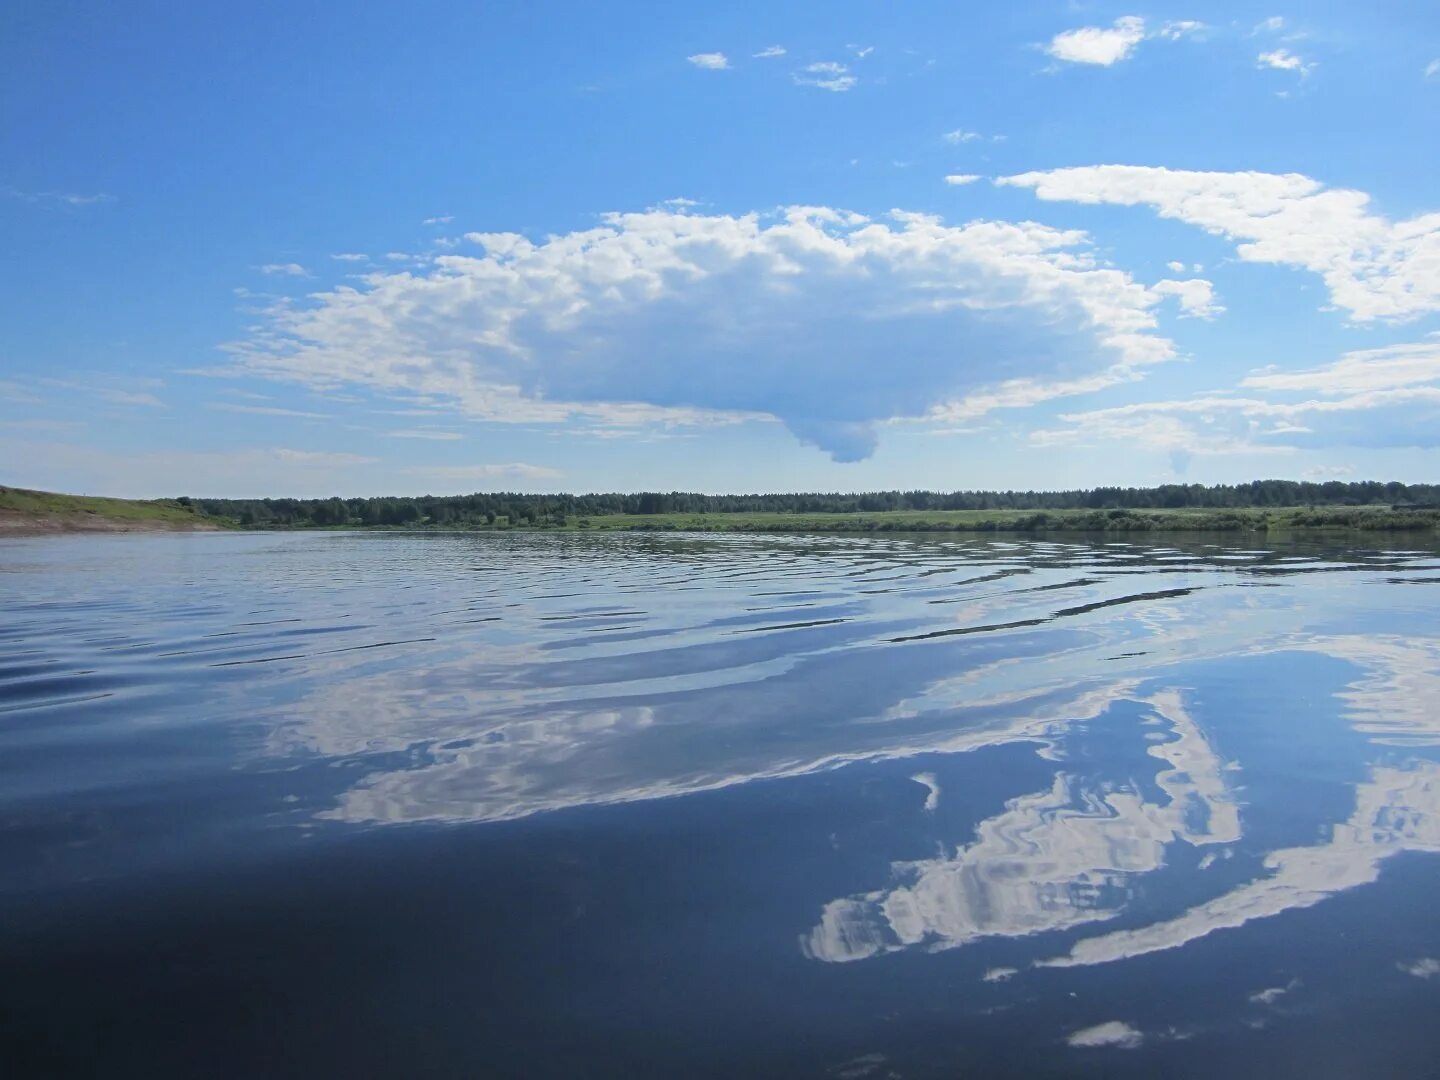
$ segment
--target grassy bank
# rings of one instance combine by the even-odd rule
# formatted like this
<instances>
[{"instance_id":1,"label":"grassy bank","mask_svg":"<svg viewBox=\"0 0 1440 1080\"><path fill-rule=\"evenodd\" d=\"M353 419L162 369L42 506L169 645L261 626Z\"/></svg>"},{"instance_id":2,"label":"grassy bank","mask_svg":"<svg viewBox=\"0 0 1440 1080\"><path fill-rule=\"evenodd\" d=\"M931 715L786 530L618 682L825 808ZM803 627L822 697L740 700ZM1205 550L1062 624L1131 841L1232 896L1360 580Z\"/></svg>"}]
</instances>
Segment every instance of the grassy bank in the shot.
<instances>
[{"instance_id":1,"label":"grassy bank","mask_svg":"<svg viewBox=\"0 0 1440 1080\"><path fill-rule=\"evenodd\" d=\"M1433 532L1440 527L1440 510L1397 510L1380 506L1331 508L1248 508L1225 510L1178 509L1172 510L929 511L801 514L769 513L613 515L574 519L560 527L591 530L672 531L851 532L909 531L967 532L1233 532L1305 529L1421 530Z\"/></svg>"},{"instance_id":2,"label":"grassy bank","mask_svg":"<svg viewBox=\"0 0 1440 1080\"><path fill-rule=\"evenodd\" d=\"M759 512L562 515L544 521L512 520L502 515L489 524L450 524L422 518L402 526L368 526L354 520L321 526L292 525L288 528L389 529L452 531L531 530L845 533L916 532L1065 534L1069 533L1261 533L1296 530L1337 529L1376 531L1417 531L1433 535L1440 530L1440 509L1402 509L1379 505L1265 508L1204 509L905 510L866 512ZM210 529L235 527L230 519L198 513L186 500L129 500L59 494L0 486L0 535L26 535L39 533Z\"/></svg>"},{"instance_id":3,"label":"grassy bank","mask_svg":"<svg viewBox=\"0 0 1440 1080\"><path fill-rule=\"evenodd\" d=\"M222 527L227 523L197 514L193 509L173 500L131 500L62 494L0 486L0 535L27 535L60 532L106 532L213 529Z\"/></svg>"}]
</instances>

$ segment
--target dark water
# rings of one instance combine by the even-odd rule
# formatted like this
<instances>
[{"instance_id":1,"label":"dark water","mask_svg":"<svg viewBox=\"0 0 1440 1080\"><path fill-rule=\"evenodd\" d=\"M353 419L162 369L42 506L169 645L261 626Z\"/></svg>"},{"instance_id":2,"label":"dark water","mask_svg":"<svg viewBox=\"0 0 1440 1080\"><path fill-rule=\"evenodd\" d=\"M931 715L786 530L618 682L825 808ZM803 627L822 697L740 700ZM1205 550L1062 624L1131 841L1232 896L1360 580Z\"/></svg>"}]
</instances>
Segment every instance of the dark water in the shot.
<instances>
[{"instance_id":1,"label":"dark water","mask_svg":"<svg viewBox=\"0 0 1440 1080\"><path fill-rule=\"evenodd\" d=\"M1200 542L1060 543L884 538L337 534L65 538L0 543L0 1054L9 1075L696 1076L1436 1076L1440 1012L1440 557L1432 550L1376 550L1332 539L1253 549Z\"/></svg>"}]
</instances>

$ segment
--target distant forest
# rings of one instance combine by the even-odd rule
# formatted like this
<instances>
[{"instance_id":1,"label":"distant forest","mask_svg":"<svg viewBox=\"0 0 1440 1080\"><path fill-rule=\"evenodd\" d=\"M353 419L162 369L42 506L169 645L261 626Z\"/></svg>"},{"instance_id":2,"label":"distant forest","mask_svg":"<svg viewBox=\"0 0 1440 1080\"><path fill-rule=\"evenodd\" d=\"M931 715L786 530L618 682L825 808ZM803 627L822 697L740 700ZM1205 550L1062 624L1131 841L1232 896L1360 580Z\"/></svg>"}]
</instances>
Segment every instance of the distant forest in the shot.
<instances>
[{"instance_id":1,"label":"distant forest","mask_svg":"<svg viewBox=\"0 0 1440 1080\"><path fill-rule=\"evenodd\" d=\"M205 514L232 519L245 526L269 527L410 526L561 525L604 515L767 513L874 513L891 511L1132 509L1139 510L1194 508L1211 509L1387 505L1399 508L1440 508L1440 485L1364 482L1263 480L1239 485L1170 484L1152 488L1105 487L1070 491L880 491L876 492L714 495L692 493L530 494L506 492L448 496L241 500L184 497L178 501Z\"/></svg>"}]
</instances>

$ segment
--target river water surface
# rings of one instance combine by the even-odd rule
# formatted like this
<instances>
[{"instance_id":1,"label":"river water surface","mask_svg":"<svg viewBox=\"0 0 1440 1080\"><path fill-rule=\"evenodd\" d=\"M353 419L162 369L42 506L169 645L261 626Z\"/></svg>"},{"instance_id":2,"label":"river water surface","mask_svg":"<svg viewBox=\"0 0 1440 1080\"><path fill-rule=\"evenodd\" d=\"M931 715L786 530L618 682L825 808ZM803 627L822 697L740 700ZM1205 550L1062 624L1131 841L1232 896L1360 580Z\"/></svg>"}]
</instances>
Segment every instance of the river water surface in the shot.
<instances>
[{"instance_id":1,"label":"river water surface","mask_svg":"<svg viewBox=\"0 0 1440 1080\"><path fill-rule=\"evenodd\" d=\"M686 1076L1433 1076L1440 1017L1440 555L1421 542L1139 540L1133 542L795 536L369 533L112 536L0 541L0 1054L27 1075Z\"/></svg>"}]
</instances>

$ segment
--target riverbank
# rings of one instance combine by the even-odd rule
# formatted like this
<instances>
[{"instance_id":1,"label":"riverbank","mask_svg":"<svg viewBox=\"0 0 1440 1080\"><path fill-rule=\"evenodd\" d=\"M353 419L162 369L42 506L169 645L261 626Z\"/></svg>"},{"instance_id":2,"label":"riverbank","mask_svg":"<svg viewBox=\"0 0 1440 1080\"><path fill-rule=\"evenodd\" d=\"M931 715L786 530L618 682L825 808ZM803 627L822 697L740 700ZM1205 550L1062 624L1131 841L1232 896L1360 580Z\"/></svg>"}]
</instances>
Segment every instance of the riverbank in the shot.
<instances>
[{"instance_id":1,"label":"riverbank","mask_svg":"<svg viewBox=\"0 0 1440 1080\"><path fill-rule=\"evenodd\" d=\"M1354 529L1384 531L1440 530L1440 510L1398 510L1384 506L1373 507L1192 509L1157 510L941 511L901 511L870 513L793 514L783 513L609 515L568 521L560 527L591 530L666 531L846 532L1013 532L1036 533L1159 532L1262 532L1307 529Z\"/></svg>"},{"instance_id":2,"label":"riverbank","mask_svg":"<svg viewBox=\"0 0 1440 1080\"><path fill-rule=\"evenodd\" d=\"M1174 533L1180 534L1320 532L1327 531L1400 532L1433 536L1440 532L1440 510L1401 510L1378 506L1345 508L1246 508L1217 511L1192 509L1159 510L927 511L796 513L770 512L627 514L567 517L563 520L509 522L504 516L488 524L441 524L421 521L404 525L367 525L356 523L319 526L296 525L270 526L257 531L307 532L322 531L482 533L499 532L722 532L864 534L883 532L1070 534Z\"/></svg>"},{"instance_id":3,"label":"riverbank","mask_svg":"<svg viewBox=\"0 0 1440 1080\"><path fill-rule=\"evenodd\" d=\"M162 531L212 531L239 527L291 531L347 530L477 532L500 531L557 531L843 533L911 532L1065 534L1191 533L1256 533L1326 530L1421 533L1432 536L1440 531L1440 510L1387 505L1145 509L931 510L791 512L774 511L627 513L585 515L560 513L544 518L497 516L485 523L436 521L425 517L395 525L366 524L360 520L334 521L324 525L239 522L228 517L204 514L187 500L129 500L73 495L0 487L0 537L74 533L116 533Z\"/></svg>"},{"instance_id":4,"label":"riverbank","mask_svg":"<svg viewBox=\"0 0 1440 1080\"><path fill-rule=\"evenodd\" d=\"M123 533L169 531L214 531L227 527L228 522L203 517L190 508L171 500L131 500L69 495L0 486L0 538L77 533Z\"/></svg>"}]
</instances>

